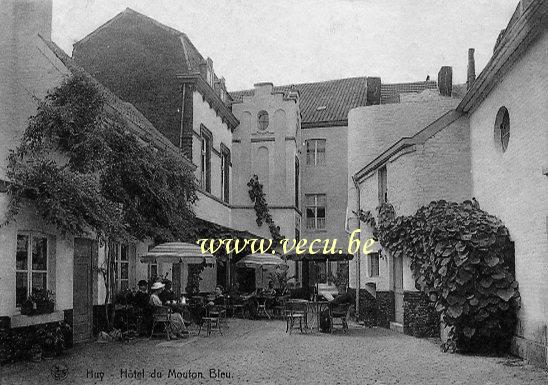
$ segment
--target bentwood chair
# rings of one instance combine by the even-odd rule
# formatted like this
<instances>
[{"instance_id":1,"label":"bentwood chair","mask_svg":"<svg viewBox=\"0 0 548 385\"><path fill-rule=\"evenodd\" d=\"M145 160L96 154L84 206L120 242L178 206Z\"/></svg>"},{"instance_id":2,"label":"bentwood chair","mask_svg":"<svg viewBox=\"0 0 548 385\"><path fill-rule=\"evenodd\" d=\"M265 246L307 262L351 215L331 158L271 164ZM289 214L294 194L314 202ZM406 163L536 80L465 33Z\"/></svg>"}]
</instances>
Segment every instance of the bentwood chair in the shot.
<instances>
[{"instance_id":1,"label":"bentwood chair","mask_svg":"<svg viewBox=\"0 0 548 385\"><path fill-rule=\"evenodd\" d=\"M329 330L332 334L335 326L342 326L343 333L348 333L348 325L347 321L350 313L351 304L342 304L338 305L332 309L330 307L329 311L330 325ZM335 323L336 318L340 320L340 323Z\"/></svg>"},{"instance_id":2,"label":"bentwood chair","mask_svg":"<svg viewBox=\"0 0 548 385\"><path fill-rule=\"evenodd\" d=\"M171 312L172 314L171 308L164 306L155 306L153 313L153 318L151 333L149 339L154 335L156 335L156 327L161 326L160 333L165 333L167 340L170 340L170 330Z\"/></svg>"},{"instance_id":3,"label":"bentwood chair","mask_svg":"<svg viewBox=\"0 0 548 385\"><path fill-rule=\"evenodd\" d=\"M289 300L286 304L285 316L286 320L286 333L289 332L289 335L298 320L300 332L303 333L303 325L305 333L308 326L307 322L308 314L308 301L304 300Z\"/></svg>"}]
</instances>

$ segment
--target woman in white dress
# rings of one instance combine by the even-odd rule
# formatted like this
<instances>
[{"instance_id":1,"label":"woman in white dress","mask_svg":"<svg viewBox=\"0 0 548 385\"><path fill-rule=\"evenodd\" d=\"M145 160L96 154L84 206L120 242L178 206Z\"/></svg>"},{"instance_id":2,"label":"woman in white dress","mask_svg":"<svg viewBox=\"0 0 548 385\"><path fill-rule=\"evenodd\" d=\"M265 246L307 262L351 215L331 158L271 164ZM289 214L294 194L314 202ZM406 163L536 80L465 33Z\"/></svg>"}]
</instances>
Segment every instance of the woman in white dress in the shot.
<instances>
[{"instance_id":1,"label":"woman in white dress","mask_svg":"<svg viewBox=\"0 0 548 385\"><path fill-rule=\"evenodd\" d=\"M188 336L188 332L185 325L181 314L177 313L170 313L170 332L176 336L181 337ZM151 288L152 293L150 297L150 305L153 307L159 307L163 306L162 302L159 297L159 295L164 289L165 285L160 282L155 282Z\"/></svg>"}]
</instances>

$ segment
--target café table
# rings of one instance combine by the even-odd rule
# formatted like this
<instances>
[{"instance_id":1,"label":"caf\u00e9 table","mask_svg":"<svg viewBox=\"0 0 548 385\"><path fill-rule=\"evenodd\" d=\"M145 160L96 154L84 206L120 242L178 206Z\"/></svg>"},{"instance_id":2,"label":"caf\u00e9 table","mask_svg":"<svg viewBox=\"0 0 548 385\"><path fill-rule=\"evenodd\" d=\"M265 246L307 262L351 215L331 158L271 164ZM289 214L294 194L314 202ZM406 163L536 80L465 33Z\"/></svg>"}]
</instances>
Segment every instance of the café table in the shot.
<instances>
[{"instance_id":1,"label":"caf\u00e9 table","mask_svg":"<svg viewBox=\"0 0 548 385\"><path fill-rule=\"evenodd\" d=\"M329 301L321 300L315 300L311 301L308 301L308 307L310 310L309 312L312 316L311 321L313 322L308 323L309 329L316 328L319 332L320 328L320 317L322 312L328 308Z\"/></svg>"}]
</instances>

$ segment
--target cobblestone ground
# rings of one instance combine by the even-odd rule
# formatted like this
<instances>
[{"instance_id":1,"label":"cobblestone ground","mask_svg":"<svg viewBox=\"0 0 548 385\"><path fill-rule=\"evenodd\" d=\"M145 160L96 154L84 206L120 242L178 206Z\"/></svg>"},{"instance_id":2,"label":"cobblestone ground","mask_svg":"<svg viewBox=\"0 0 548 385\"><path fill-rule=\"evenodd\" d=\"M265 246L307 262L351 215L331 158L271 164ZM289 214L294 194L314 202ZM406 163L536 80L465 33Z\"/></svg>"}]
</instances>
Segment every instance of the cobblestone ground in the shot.
<instances>
[{"instance_id":1,"label":"cobblestone ground","mask_svg":"<svg viewBox=\"0 0 548 385\"><path fill-rule=\"evenodd\" d=\"M441 353L437 344L427 340L414 338L379 328L352 327L347 335L341 333L329 335L319 333L301 334L297 331L290 335L285 333L285 324L280 321L263 321L231 320L229 329L223 335L195 336L185 340L166 341L141 339L125 343L114 342L105 344L93 343L75 347L62 358L48 361L20 363L1 367L1 384L95 383L110 384L150 383L161 384L208 384L212 383L229 384L420 384L497 384L548 384L548 372L528 365L517 359L468 356ZM56 363L68 366L68 378L57 382L51 375L51 369ZM210 379L210 369L230 375L230 378ZM126 379L124 373L140 376L144 372L145 378ZM202 372L203 378L187 378L190 370L197 377ZM150 378L154 371L162 374L161 378ZM104 375L102 379L89 377Z\"/></svg>"}]
</instances>

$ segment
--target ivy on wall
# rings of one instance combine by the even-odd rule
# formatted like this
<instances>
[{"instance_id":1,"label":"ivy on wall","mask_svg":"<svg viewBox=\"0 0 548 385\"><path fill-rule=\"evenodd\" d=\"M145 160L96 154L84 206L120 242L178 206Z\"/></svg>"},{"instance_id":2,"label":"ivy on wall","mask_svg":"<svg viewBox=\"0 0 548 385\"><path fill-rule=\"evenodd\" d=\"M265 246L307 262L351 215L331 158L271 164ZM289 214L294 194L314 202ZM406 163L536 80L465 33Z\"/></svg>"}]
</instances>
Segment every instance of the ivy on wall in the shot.
<instances>
[{"instance_id":1,"label":"ivy on wall","mask_svg":"<svg viewBox=\"0 0 548 385\"><path fill-rule=\"evenodd\" d=\"M443 350L484 351L508 351L516 320L516 313L519 302L518 284L514 277L514 262L513 247L508 230L500 220L480 209L476 201L466 201L460 204L439 200L422 207L412 216L396 216L394 208L389 203L378 207L379 219L376 231L380 242L396 259L405 256L411 258L411 267L417 288L423 292L435 303L436 310L449 328L448 340L442 345Z\"/></svg>"},{"instance_id":2,"label":"ivy on wall","mask_svg":"<svg viewBox=\"0 0 548 385\"><path fill-rule=\"evenodd\" d=\"M266 222L275 246L278 244L280 240L284 238L280 233L280 227L275 224L270 213L264 192L263 191L263 185L259 181L258 176L254 175L247 184L249 188L249 194L250 198L254 204L254 208L256 213L256 222L258 226L263 226L261 225Z\"/></svg>"},{"instance_id":3,"label":"ivy on wall","mask_svg":"<svg viewBox=\"0 0 548 385\"><path fill-rule=\"evenodd\" d=\"M12 182L9 189L10 203L6 222L14 220L21 208L25 198L32 198L37 214L64 233L79 235L93 231L102 239L120 240L130 238L143 239L148 237L160 241L190 238L194 216L192 205L196 199L196 188L193 173L179 156L144 143L130 132L124 119L106 109L104 98L88 78L82 75L76 75L66 79L61 85L49 92L39 105L36 115L31 117L20 144L9 156L8 176Z\"/></svg>"}]
</instances>

